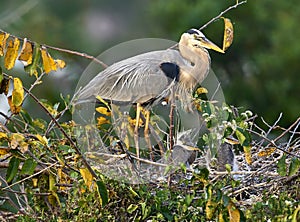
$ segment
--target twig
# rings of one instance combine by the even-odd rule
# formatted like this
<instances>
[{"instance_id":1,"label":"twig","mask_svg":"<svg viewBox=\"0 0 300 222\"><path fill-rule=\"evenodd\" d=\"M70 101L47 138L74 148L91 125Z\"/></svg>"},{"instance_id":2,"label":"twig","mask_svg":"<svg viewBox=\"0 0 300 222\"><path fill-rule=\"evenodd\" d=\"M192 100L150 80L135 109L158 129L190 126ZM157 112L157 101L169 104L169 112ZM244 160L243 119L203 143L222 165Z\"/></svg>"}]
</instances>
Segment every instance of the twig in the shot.
<instances>
[{"instance_id":1,"label":"twig","mask_svg":"<svg viewBox=\"0 0 300 222\"><path fill-rule=\"evenodd\" d=\"M286 149L288 149L296 132L300 124L300 122L299 120L296 126L295 127L294 131L293 131L291 136L290 137L288 142L286 146ZM298 121L299 119L300 119L299 117Z\"/></svg>"},{"instance_id":2,"label":"twig","mask_svg":"<svg viewBox=\"0 0 300 222\"><path fill-rule=\"evenodd\" d=\"M90 59L98 63L105 68L108 66L103 62L95 57L88 54L75 51L71 50L65 49L60 48L51 46L44 44L42 45L44 46L51 49L62 52L79 56L89 59Z\"/></svg>"},{"instance_id":3,"label":"twig","mask_svg":"<svg viewBox=\"0 0 300 222\"><path fill-rule=\"evenodd\" d=\"M248 1L244 0L246 1L240 1L242 2L237 1L236 4L229 7L225 10L223 11L217 16L213 18L201 27L200 26L199 30L202 30L206 28L206 27L220 18L226 13L231 10L236 8L241 5L246 3Z\"/></svg>"},{"instance_id":4,"label":"twig","mask_svg":"<svg viewBox=\"0 0 300 222\"><path fill-rule=\"evenodd\" d=\"M54 163L49 166L36 173L29 176L23 179L11 184L12 185L5 186L7 187L2 188L2 190L5 190L12 187L13 186L21 183L40 174L45 171L58 164L56 163Z\"/></svg>"},{"instance_id":5,"label":"twig","mask_svg":"<svg viewBox=\"0 0 300 222\"><path fill-rule=\"evenodd\" d=\"M83 163L95 179L98 179L98 177L91 167L88 163L84 156L81 153L81 152L74 142L71 138L57 121L51 114L43 104L30 92L24 87L24 91L30 95L36 103L40 105L40 106L46 113L54 123L67 139L70 143L70 145L74 148L76 152L81 158L83 162Z\"/></svg>"},{"instance_id":6,"label":"twig","mask_svg":"<svg viewBox=\"0 0 300 222\"><path fill-rule=\"evenodd\" d=\"M275 139L273 140L275 141L279 140L281 138L288 132L297 124L298 124L299 120L300 122L300 117L288 128L280 135Z\"/></svg>"},{"instance_id":7,"label":"twig","mask_svg":"<svg viewBox=\"0 0 300 222\"><path fill-rule=\"evenodd\" d=\"M41 44L41 45L46 47L47 48L57 51L66 53L79 56L88 59L92 60L96 62L102 66L104 68L108 67L107 66L105 63L95 57L90 55L86 53L79 52L72 50L60 48L44 44ZM19 37L11 34L9 33L11 37L16 38L22 41L24 41L24 38ZM28 39L27 42L29 42L33 44L36 43L33 41ZM2 32L7 33L1 29L0 28L0 32Z\"/></svg>"},{"instance_id":8,"label":"twig","mask_svg":"<svg viewBox=\"0 0 300 222\"><path fill-rule=\"evenodd\" d=\"M263 123L269 127L269 129L266 133L267 136L276 126L281 119L282 117L282 111L279 115L279 116L272 126L267 123L263 118L262 116L261 120L262 118Z\"/></svg>"},{"instance_id":9,"label":"twig","mask_svg":"<svg viewBox=\"0 0 300 222\"><path fill-rule=\"evenodd\" d=\"M247 129L247 131L254 134L259 136L264 140L269 142L269 146L271 144L273 146L277 149L287 154L291 155L300 159L300 156L297 155L283 149L278 146L275 142L275 141L268 138L264 136L263 136L259 133L255 131Z\"/></svg>"}]
</instances>

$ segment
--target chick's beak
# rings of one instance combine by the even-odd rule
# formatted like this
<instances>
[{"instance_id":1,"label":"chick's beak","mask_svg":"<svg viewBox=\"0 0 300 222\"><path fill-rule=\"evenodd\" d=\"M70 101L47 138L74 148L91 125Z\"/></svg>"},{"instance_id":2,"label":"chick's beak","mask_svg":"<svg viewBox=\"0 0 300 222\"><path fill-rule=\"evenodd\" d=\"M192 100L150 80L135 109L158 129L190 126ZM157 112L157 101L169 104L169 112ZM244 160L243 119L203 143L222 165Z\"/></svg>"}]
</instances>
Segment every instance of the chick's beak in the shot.
<instances>
[{"instance_id":1,"label":"chick's beak","mask_svg":"<svg viewBox=\"0 0 300 222\"><path fill-rule=\"evenodd\" d=\"M211 49L221 53L225 53L224 51L215 44L205 37L200 37L196 39L199 41L199 45L208 49Z\"/></svg>"}]
</instances>

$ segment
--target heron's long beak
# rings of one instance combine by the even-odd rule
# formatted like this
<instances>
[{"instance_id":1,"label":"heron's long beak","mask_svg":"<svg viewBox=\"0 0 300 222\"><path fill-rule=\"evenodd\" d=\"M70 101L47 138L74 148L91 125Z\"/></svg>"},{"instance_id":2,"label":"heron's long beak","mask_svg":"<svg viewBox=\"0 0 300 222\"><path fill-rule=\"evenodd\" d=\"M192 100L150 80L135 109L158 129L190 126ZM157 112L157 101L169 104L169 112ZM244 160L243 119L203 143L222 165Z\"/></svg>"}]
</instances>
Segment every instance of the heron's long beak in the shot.
<instances>
[{"instance_id":1,"label":"heron's long beak","mask_svg":"<svg viewBox=\"0 0 300 222\"><path fill-rule=\"evenodd\" d=\"M205 48L214 50L221 53L225 53L224 51L212 42L205 37L202 37L202 36L196 39L200 42L200 44L199 42L200 46L205 47Z\"/></svg>"}]
</instances>

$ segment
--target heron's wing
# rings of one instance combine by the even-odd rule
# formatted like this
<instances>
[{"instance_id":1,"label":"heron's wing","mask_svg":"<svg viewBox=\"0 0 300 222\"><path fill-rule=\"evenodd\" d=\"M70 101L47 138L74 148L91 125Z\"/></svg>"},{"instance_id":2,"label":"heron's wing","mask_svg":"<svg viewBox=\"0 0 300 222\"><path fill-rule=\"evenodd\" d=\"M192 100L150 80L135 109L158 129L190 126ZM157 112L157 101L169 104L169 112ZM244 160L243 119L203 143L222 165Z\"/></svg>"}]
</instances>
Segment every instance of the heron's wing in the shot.
<instances>
[{"instance_id":1,"label":"heron's wing","mask_svg":"<svg viewBox=\"0 0 300 222\"><path fill-rule=\"evenodd\" d=\"M120 61L110 66L101 72L86 85L77 95L79 100L84 100L93 97L100 96L101 98L115 101L128 102L137 102L144 103L154 98L166 96L169 88L173 80L166 76L160 67L160 64L167 62L182 63L184 62L178 51L174 50L164 50L162 51L156 51L143 54Z\"/></svg>"}]
</instances>

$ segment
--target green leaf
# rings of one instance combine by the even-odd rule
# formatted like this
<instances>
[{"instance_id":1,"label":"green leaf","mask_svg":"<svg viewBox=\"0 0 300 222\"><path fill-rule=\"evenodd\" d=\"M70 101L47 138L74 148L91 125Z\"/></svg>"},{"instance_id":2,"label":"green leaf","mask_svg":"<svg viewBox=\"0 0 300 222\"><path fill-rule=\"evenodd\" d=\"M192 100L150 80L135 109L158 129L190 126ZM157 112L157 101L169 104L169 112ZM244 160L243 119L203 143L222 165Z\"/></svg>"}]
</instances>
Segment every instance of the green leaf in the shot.
<instances>
[{"instance_id":1,"label":"green leaf","mask_svg":"<svg viewBox=\"0 0 300 222\"><path fill-rule=\"evenodd\" d=\"M102 202L102 206L105 206L108 202L108 194L106 186L103 182L104 181L98 180L96 182L97 186L97 190L101 198Z\"/></svg>"},{"instance_id":2,"label":"green leaf","mask_svg":"<svg viewBox=\"0 0 300 222\"><path fill-rule=\"evenodd\" d=\"M29 116L28 112L23 109L22 108L20 113L22 117L25 121L27 123L30 125L32 125L32 119L30 115Z\"/></svg>"},{"instance_id":3,"label":"green leaf","mask_svg":"<svg viewBox=\"0 0 300 222\"><path fill-rule=\"evenodd\" d=\"M0 86L1 84L1 83L4 78L2 71L1 65L0 67Z\"/></svg>"},{"instance_id":4,"label":"green leaf","mask_svg":"<svg viewBox=\"0 0 300 222\"><path fill-rule=\"evenodd\" d=\"M36 79L38 77L38 73L37 70L40 60L41 56L40 53L41 55L40 49L40 45L36 43L34 43L34 49L33 58L33 62L29 65L24 67L24 70L29 73L30 76L35 75Z\"/></svg>"},{"instance_id":5,"label":"green leaf","mask_svg":"<svg viewBox=\"0 0 300 222\"><path fill-rule=\"evenodd\" d=\"M6 175L6 179L7 183L9 183L13 180L16 175L18 171L18 168L20 163L20 159L16 157L12 157L9 162L9 164Z\"/></svg>"},{"instance_id":6,"label":"green leaf","mask_svg":"<svg viewBox=\"0 0 300 222\"><path fill-rule=\"evenodd\" d=\"M297 222L297 215L300 210L300 206L298 206L298 207L294 212L292 218L292 222Z\"/></svg>"},{"instance_id":7,"label":"green leaf","mask_svg":"<svg viewBox=\"0 0 300 222\"><path fill-rule=\"evenodd\" d=\"M286 161L286 157L285 153L279 161L278 160L277 167L278 167L277 171L280 176L286 176L286 164L285 159Z\"/></svg>"},{"instance_id":8,"label":"green leaf","mask_svg":"<svg viewBox=\"0 0 300 222\"><path fill-rule=\"evenodd\" d=\"M248 131L242 128L238 127L237 128L235 132L236 135L238 140L239 140L239 143L243 146L250 146L251 142L251 136Z\"/></svg>"},{"instance_id":9,"label":"green leaf","mask_svg":"<svg viewBox=\"0 0 300 222\"><path fill-rule=\"evenodd\" d=\"M300 167L300 160L298 158L294 157L294 159L293 157L289 167L289 171L288 176L292 176L297 173Z\"/></svg>"},{"instance_id":10,"label":"green leaf","mask_svg":"<svg viewBox=\"0 0 300 222\"><path fill-rule=\"evenodd\" d=\"M128 208L127 207L127 212L130 214L134 212L138 207L138 205L130 204Z\"/></svg>"},{"instance_id":11,"label":"green leaf","mask_svg":"<svg viewBox=\"0 0 300 222\"><path fill-rule=\"evenodd\" d=\"M190 205L192 202L194 198L194 195L192 194L186 194L185 199L186 200L184 200L187 206L191 206Z\"/></svg>"},{"instance_id":12,"label":"green leaf","mask_svg":"<svg viewBox=\"0 0 300 222\"><path fill-rule=\"evenodd\" d=\"M228 196L224 194L222 197L223 203L223 204L226 208L228 206L230 201L230 197L228 197Z\"/></svg>"},{"instance_id":13,"label":"green leaf","mask_svg":"<svg viewBox=\"0 0 300 222\"><path fill-rule=\"evenodd\" d=\"M129 190L133 195L134 196L138 196L138 194L134 191L132 187L130 185Z\"/></svg>"},{"instance_id":14,"label":"green leaf","mask_svg":"<svg viewBox=\"0 0 300 222\"><path fill-rule=\"evenodd\" d=\"M237 129L236 132L235 132L238 139L241 145L243 145L244 141L245 143L246 137L243 133L241 129Z\"/></svg>"},{"instance_id":15,"label":"green leaf","mask_svg":"<svg viewBox=\"0 0 300 222\"><path fill-rule=\"evenodd\" d=\"M207 101L201 101L201 111L202 109L203 113L207 113L209 115L213 114L214 112L215 114L215 108L212 103L211 103Z\"/></svg>"},{"instance_id":16,"label":"green leaf","mask_svg":"<svg viewBox=\"0 0 300 222\"><path fill-rule=\"evenodd\" d=\"M31 158L30 159L26 159L23 165L21 170L20 175L32 175L37 165L37 162L35 161Z\"/></svg>"}]
</instances>

